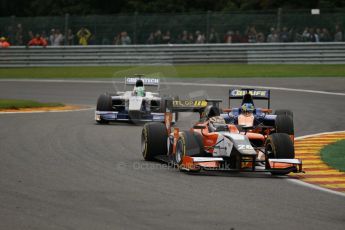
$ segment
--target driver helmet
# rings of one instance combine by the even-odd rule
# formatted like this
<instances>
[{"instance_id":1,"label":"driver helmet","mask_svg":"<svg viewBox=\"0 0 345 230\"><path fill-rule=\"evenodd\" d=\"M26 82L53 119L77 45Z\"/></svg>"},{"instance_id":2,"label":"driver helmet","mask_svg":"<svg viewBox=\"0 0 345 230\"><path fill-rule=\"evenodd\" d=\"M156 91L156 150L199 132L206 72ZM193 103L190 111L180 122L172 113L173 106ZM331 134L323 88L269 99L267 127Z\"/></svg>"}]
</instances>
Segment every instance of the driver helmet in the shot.
<instances>
[{"instance_id":1,"label":"driver helmet","mask_svg":"<svg viewBox=\"0 0 345 230\"><path fill-rule=\"evenodd\" d=\"M142 80L140 79L139 78L136 82L136 87L143 87L144 85Z\"/></svg>"},{"instance_id":2,"label":"driver helmet","mask_svg":"<svg viewBox=\"0 0 345 230\"><path fill-rule=\"evenodd\" d=\"M241 107L242 113L246 115L249 115L253 113L255 108L254 109L254 105L251 103L244 103Z\"/></svg>"},{"instance_id":3,"label":"driver helmet","mask_svg":"<svg viewBox=\"0 0 345 230\"><path fill-rule=\"evenodd\" d=\"M223 117L221 116L213 116L215 117L211 117L209 120L210 124L226 124L226 123Z\"/></svg>"},{"instance_id":4,"label":"driver helmet","mask_svg":"<svg viewBox=\"0 0 345 230\"><path fill-rule=\"evenodd\" d=\"M135 87L134 92L136 96L139 96L144 97L145 95L145 91L144 87Z\"/></svg>"},{"instance_id":5,"label":"driver helmet","mask_svg":"<svg viewBox=\"0 0 345 230\"><path fill-rule=\"evenodd\" d=\"M221 116L214 116L209 119L209 131L214 132L218 130L219 131L226 131L227 128L226 123L223 117Z\"/></svg>"}]
</instances>

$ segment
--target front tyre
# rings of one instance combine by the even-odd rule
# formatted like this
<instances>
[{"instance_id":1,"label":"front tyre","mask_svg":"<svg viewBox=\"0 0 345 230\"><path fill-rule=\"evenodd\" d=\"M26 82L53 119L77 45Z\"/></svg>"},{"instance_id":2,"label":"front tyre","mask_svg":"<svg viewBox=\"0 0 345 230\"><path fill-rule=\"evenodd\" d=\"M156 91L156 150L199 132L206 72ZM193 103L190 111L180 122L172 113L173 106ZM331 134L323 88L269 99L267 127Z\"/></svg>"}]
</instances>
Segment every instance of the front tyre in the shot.
<instances>
[{"instance_id":1,"label":"front tyre","mask_svg":"<svg viewBox=\"0 0 345 230\"><path fill-rule=\"evenodd\" d=\"M294 159L295 157L294 146L292 141L289 135L284 133L274 133L270 135L269 135L265 143L265 154L267 159L266 161L267 167L269 170L269 166L268 159L272 158L283 159ZM274 175L284 175L288 173L280 172L270 172Z\"/></svg>"},{"instance_id":2,"label":"front tyre","mask_svg":"<svg viewBox=\"0 0 345 230\"><path fill-rule=\"evenodd\" d=\"M108 94L102 94L98 97L96 109L98 111L112 111L112 99L110 95ZM110 122L102 119L99 120L96 120L97 123L102 124L106 124Z\"/></svg>"},{"instance_id":3,"label":"front tyre","mask_svg":"<svg viewBox=\"0 0 345 230\"><path fill-rule=\"evenodd\" d=\"M143 128L141 138L141 149L143 157L146 161L153 161L157 155L166 155L167 153L167 142L168 136L166 128L163 123L154 122L150 122L152 123L146 123Z\"/></svg>"},{"instance_id":4,"label":"front tyre","mask_svg":"<svg viewBox=\"0 0 345 230\"><path fill-rule=\"evenodd\" d=\"M176 147L176 152L174 156L174 162L181 168L183 161L184 156L199 157L204 156L204 151L203 142L202 138L200 134L188 131L183 131L180 136L177 142ZM197 168L191 168L187 166L183 166L193 171L197 171L201 169Z\"/></svg>"},{"instance_id":5,"label":"front tyre","mask_svg":"<svg viewBox=\"0 0 345 230\"><path fill-rule=\"evenodd\" d=\"M112 99L110 95L108 94L102 94L98 97L96 109L98 111L112 111Z\"/></svg>"}]
</instances>

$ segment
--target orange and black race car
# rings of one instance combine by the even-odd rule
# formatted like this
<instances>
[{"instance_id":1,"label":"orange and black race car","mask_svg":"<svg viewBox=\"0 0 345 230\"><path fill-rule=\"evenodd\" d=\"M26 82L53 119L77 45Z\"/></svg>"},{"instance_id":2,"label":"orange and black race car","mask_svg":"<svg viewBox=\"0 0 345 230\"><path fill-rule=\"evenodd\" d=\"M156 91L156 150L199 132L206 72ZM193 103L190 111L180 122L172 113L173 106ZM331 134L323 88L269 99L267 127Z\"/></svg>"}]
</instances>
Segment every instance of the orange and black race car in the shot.
<instances>
[{"instance_id":1,"label":"orange and black race car","mask_svg":"<svg viewBox=\"0 0 345 230\"><path fill-rule=\"evenodd\" d=\"M191 171L210 170L233 171L268 172L278 175L283 175L292 172L302 172L302 161L294 158L294 145L291 136L285 133L274 132L273 128L265 133L253 132L253 127L249 126L232 124L227 124L221 114L219 107L219 100L208 100L198 101L188 100L180 101L167 101L167 110L164 123L148 123L143 127L141 140L143 159L150 161L156 160L161 161L178 166L180 170ZM193 127L186 131L181 131L179 128L171 126L172 116L172 112L198 112L200 115L200 119Z\"/></svg>"}]
</instances>

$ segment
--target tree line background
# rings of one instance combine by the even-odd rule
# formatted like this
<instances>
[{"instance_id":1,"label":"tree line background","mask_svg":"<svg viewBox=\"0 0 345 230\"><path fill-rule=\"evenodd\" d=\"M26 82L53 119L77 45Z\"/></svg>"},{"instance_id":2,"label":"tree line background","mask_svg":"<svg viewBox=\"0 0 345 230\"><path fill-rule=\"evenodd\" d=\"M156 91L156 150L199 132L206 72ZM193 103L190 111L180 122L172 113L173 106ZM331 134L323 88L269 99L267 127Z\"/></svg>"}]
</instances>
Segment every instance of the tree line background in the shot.
<instances>
[{"instance_id":1,"label":"tree line background","mask_svg":"<svg viewBox=\"0 0 345 230\"><path fill-rule=\"evenodd\" d=\"M107 14L132 13L136 12L143 13L173 13L211 11L241 11L264 10L268 10L280 8L287 9L309 9L313 8L328 9L345 8L345 0L82 0L34 0L30 1L26 0L1 0L0 7L0 17L10 16L14 15L19 17L32 16L52 16L63 15L67 13L72 15Z\"/></svg>"}]
</instances>

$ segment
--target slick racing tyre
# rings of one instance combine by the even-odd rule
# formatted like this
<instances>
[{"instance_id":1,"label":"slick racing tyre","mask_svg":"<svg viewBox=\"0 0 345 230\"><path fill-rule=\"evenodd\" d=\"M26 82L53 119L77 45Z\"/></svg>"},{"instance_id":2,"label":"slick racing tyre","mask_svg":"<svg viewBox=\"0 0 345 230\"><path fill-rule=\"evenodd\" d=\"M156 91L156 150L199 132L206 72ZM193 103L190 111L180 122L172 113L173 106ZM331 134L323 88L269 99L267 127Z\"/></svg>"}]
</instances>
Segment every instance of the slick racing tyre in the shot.
<instances>
[{"instance_id":1,"label":"slick racing tyre","mask_svg":"<svg viewBox=\"0 0 345 230\"><path fill-rule=\"evenodd\" d=\"M293 112L290 110L284 109L280 109L275 111L275 115L288 115L292 117L293 119Z\"/></svg>"},{"instance_id":2,"label":"slick racing tyre","mask_svg":"<svg viewBox=\"0 0 345 230\"><path fill-rule=\"evenodd\" d=\"M289 135L294 135L294 129L293 118L291 115L285 114L278 114L275 121L275 125L276 133L285 133Z\"/></svg>"},{"instance_id":3,"label":"slick racing tyre","mask_svg":"<svg viewBox=\"0 0 345 230\"><path fill-rule=\"evenodd\" d=\"M268 159L272 158L285 159L293 159L295 156L293 143L289 135L288 135L284 133L274 133L270 135L269 135L265 143L265 154L267 158L266 164L268 164ZM283 175L288 173L280 172L271 172L272 174L277 175Z\"/></svg>"},{"instance_id":4,"label":"slick racing tyre","mask_svg":"<svg viewBox=\"0 0 345 230\"><path fill-rule=\"evenodd\" d=\"M167 142L168 136L166 128L164 124L156 122L151 122L145 124L142 131L141 142L141 148L142 154L145 160L149 161L153 161L157 155L166 155L167 153Z\"/></svg>"},{"instance_id":5,"label":"slick racing tyre","mask_svg":"<svg viewBox=\"0 0 345 230\"><path fill-rule=\"evenodd\" d=\"M97 105L96 110L101 111L112 111L112 100L110 95L108 94L101 94L98 99L97 101Z\"/></svg>"},{"instance_id":6,"label":"slick racing tyre","mask_svg":"<svg viewBox=\"0 0 345 230\"><path fill-rule=\"evenodd\" d=\"M101 94L98 99L97 102L96 110L99 111L112 111L112 99L110 95L106 94ZM97 120L97 123L103 124L108 123L108 121L101 119L102 120Z\"/></svg>"},{"instance_id":7,"label":"slick racing tyre","mask_svg":"<svg viewBox=\"0 0 345 230\"><path fill-rule=\"evenodd\" d=\"M183 159L184 156L190 156L199 157L204 156L204 151L203 142L202 138L200 134L189 131L183 131L180 136L177 142L176 147L176 153L174 157L174 162L179 166L181 166Z\"/></svg>"}]
</instances>

